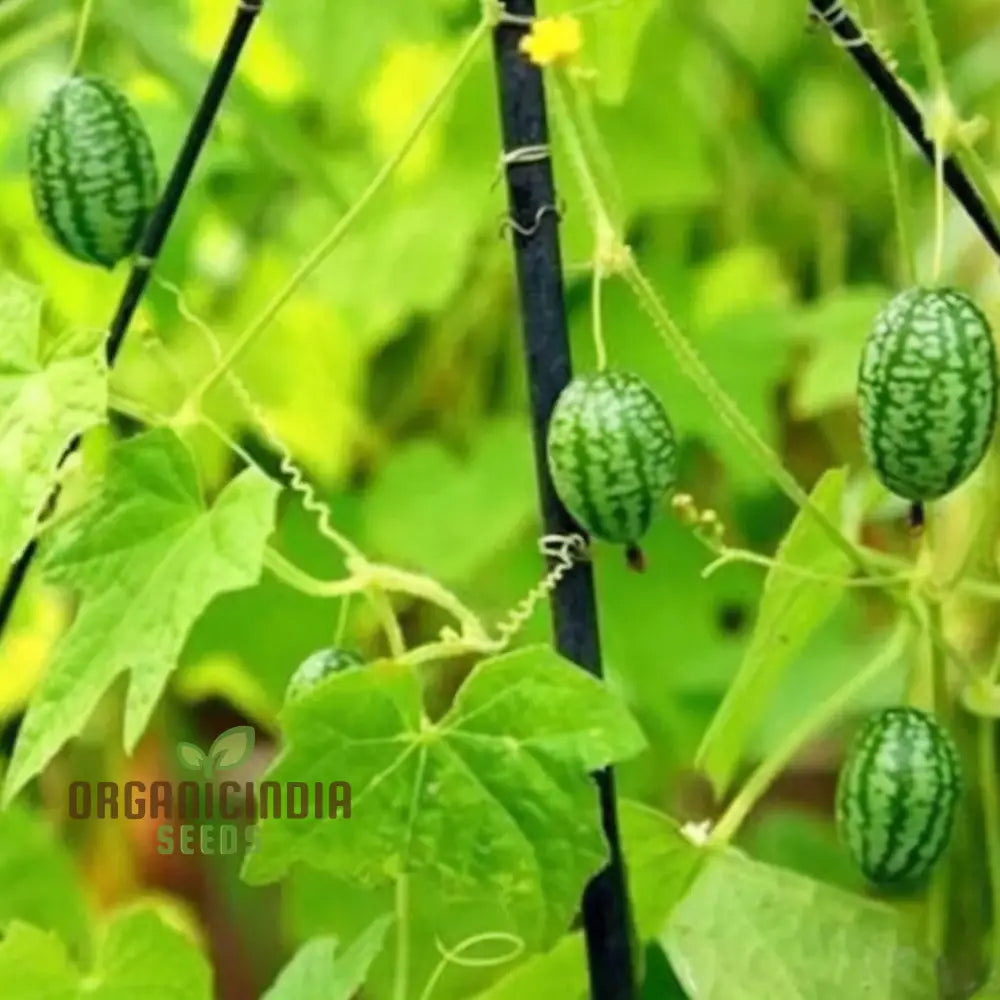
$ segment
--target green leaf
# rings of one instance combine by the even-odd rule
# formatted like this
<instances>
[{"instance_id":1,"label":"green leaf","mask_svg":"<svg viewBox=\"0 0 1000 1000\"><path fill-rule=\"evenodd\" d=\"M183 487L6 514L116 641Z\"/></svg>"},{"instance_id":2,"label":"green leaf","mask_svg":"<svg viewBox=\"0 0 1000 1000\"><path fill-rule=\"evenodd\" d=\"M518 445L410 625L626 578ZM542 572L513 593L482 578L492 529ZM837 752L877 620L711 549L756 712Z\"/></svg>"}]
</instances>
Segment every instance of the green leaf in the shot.
<instances>
[{"instance_id":1,"label":"green leaf","mask_svg":"<svg viewBox=\"0 0 1000 1000\"><path fill-rule=\"evenodd\" d=\"M209 1000L212 996L211 969L207 960L184 934L167 925L157 913L148 909L133 909L117 916L109 926L99 951L95 970L82 985L81 993L94 1000L119 1000L125 996L153 1000Z\"/></svg>"},{"instance_id":2,"label":"green leaf","mask_svg":"<svg viewBox=\"0 0 1000 1000\"><path fill-rule=\"evenodd\" d=\"M180 742L178 745L178 758L182 766L186 769L194 771L201 771L207 758L203 750L194 744L187 742Z\"/></svg>"},{"instance_id":3,"label":"green leaf","mask_svg":"<svg viewBox=\"0 0 1000 1000\"><path fill-rule=\"evenodd\" d=\"M338 941L332 937L320 937L308 942L300 948L261 1000L351 1000L365 983L371 965L383 948L386 934L394 919L391 914L373 922L346 951L338 955Z\"/></svg>"},{"instance_id":4,"label":"green leaf","mask_svg":"<svg viewBox=\"0 0 1000 1000\"><path fill-rule=\"evenodd\" d=\"M29 707L5 782L4 801L9 801L53 756L66 740L78 733L101 696L122 671L131 673L125 714L124 739L128 753L135 746L174 667L190 627L218 593L251 585L260 575L265 541L272 528L277 485L251 469L241 474L223 489L211 509L201 499L191 454L171 431L158 429L122 443L112 454L103 488L64 525L45 561L49 580L71 586L81 593L81 606L73 625L57 646L51 666Z\"/></svg>"},{"instance_id":5,"label":"green leaf","mask_svg":"<svg viewBox=\"0 0 1000 1000\"><path fill-rule=\"evenodd\" d=\"M881 1000L934 1000L938 995L933 959L911 945L901 916L894 908L855 896L787 871L752 861L731 850L713 855L673 914L660 939L690 1000L772 1000L776 997L792 997L796 1000L829 1000L833 997L872 997Z\"/></svg>"},{"instance_id":6,"label":"green leaf","mask_svg":"<svg viewBox=\"0 0 1000 1000\"><path fill-rule=\"evenodd\" d=\"M252 726L244 725L231 728L219 735L213 743L209 751L209 756L215 769L226 769L236 767L252 753L255 740L255 732Z\"/></svg>"},{"instance_id":7,"label":"green leaf","mask_svg":"<svg viewBox=\"0 0 1000 1000\"><path fill-rule=\"evenodd\" d=\"M810 357L796 376L791 402L793 413L800 420L812 419L834 409L856 406L857 375L862 346L880 310L891 296L889 290L879 287L862 287L842 290L805 310L795 324L798 338L810 348Z\"/></svg>"},{"instance_id":8,"label":"green leaf","mask_svg":"<svg viewBox=\"0 0 1000 1000\"><path fill-rule=\"evenodd\" d=\"M656 937L676 905L688 890L706 855L682 834L676 822L669 816L636 802L620 800L619 818L633 916L640 941ZM588 996L586 947L582 932L566 935L551 950L526 960L478 996L476 1000L522 1000L526 997L560 996L572 1000Z\"/></svg>"},{"instance_id":9,"label":"green leaf","mask_svg":"<svg viewBox=\"0 0 1000 1000\"><path fill-rule=\"evenodd\" d=\"M487 660L473 670L443 718L432 722L423 711L419 674L407 667L386 660L339 676L285 707L282 713L287 747L268 775L269 780L352 784L351 818L265 819L260 822L256 851L245 860L244 877L257 884L280 878L294 862L302 861L363 885L378 886L403 873L432 873L445 891L459 897L477 891L493 891L498 909L513 915L526 940L551 940L568 925L586 880L600 868L606 856L591 771L636 753L643 745L642 735L623 706L596 679L562 659L549 647L537 646Z\"/></svg>"},{"instance_id":10,"label":"green leaf","mask_svg":"<svg viewBox=\"0 0 1000 1000\"><path fill-rule=\"evenodd\" d=\"M676 905L688 890L705 858L705 853L689 840L672 817L637 802L625 800L619 802L619 817L623 847L625 852L633 914L640 936L644 939L654 937L662 927Z\"/></svg>"},{"instance_id":11,"label":"green leaf","mask_svg":"<svg viewBox=\"0 0 1000 1000\"><path fill-rule=\"evenodd\" d=\"M829 617L840 598L843 588L835 582L816 581L777 567L769 570L752 640L737 674L704 737L696 757L696 763L709 777L717 796L721 796L729 786L753 730L786 671L813 632ZM850 572L850 561L830 540L809 512L800 512L777 550L775 560L822 575L842 577ZM845 470L830 470L820 480L812 492L813 503L835 523L840 523L846 477Z\"/></svg>"},{"instance_id":12,"label":"green leaf","mask_svg":"<svg viewBox=\"0 0 1000 1000\"><path fill-rule=\"evenodd\" d=\"M77 949L82 949L89 937L89 920L87 904L69 851L58 841L49 825L37 815L16 805L0 813L0 934L8 922L15 920L24 921L47 931L53 931Z\"/></svg>"},{"instance_id":13,"label":"green leaf","mask_svg":"<svg viewBox=\"0 0 1000 1000\"><path fill-rule=\"evenodd\" d=\"M6 1000L76 1000L78 993L78 975L71 963L64 946L57 936L20 922L14 922L8 929L0 945L0 991Z\"/></svg>"},{"instance_id":14,"label":"green leaf","mask_svg":"<svg viewBox=\"0 0 1000 1000\"><path fill-rule=\"evenodd\" d=\"M50 350L43 349L40 326L42 302L40 291L8 274L0 274L0 483L0 563L4 568L18 557L31 538L54 483L57 466L68 444L79 434L103 420L106 409L106 372L100 335L66 337Z\"/></svg>"},{"instance_id":15,"label":"green leaf","mask_svg":"<svg viewBox=\"0 0 1000 1000\"><path fill-rule=\"evenodd\" d=\"M476 995L476 1000L523 1000L530 997L558 996L564 1000L581 1000L588 996L587 963L586 943L582 931L565 936L549 951L521 964L487 989Z\"/></svg>"},{"instance_id":16,"label":"green leaf","mask_svg":"<svg viewBox=\"0 0 1000 1000\"><path fill-rule=\"evenodd\" d=\"M119 914L112 920L102 940L94 969L86 977L73 966L62 943L54 936L22 923L13 924L0 945L0 994L7 1000L121 1000L140 997L144 1000L212 1000L211 972L208 962L186 936L164 923L159 915L148 909L133 909Z\"/></svg>"}]
</instances>

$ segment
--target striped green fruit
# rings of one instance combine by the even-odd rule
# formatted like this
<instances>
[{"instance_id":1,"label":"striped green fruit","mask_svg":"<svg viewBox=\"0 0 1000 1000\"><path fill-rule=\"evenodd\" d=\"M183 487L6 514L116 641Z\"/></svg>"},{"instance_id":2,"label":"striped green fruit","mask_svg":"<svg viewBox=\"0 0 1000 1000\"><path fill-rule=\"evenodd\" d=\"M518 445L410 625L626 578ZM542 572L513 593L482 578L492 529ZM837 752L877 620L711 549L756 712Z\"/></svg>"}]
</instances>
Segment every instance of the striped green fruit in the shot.
<instances>
[{"instance_id":1,"label":"striped green fruit","mask_svg":"<svg viewBox=\"0 0 1000 1000\"><path fill-rule=\"evenodd\" d=\"M904 885L920 880L929 872L948 844L961 787L961 771L957 750L947 731L928 713L912 708L896 707L877 712L860 730L839 777L836 802L837 823L840 836L865 876L874 883L884 885Z\"/></svg>"},{"instance_id":2,"label":"striped green fruit","mask_svg":"<svg viewBox=\"0 0 1000 1000\"><path fill-rule=\"evenodd\" d=\"M894 297L879 315L863 349L858 382L862 438L870 461L882 483L895 494L915 502L935 499L949 493L978 467L993 435L997 406L997 356L989 324L977 306L966 296L956 290L913 288Z\"/></svg>"},{"instance_id":3,"label":"striped green fruit","mask_svg":"<svg viewBox=\"0 0 1000 1000\"><path fill-rule=\"evenodd\" d=\"M364 661L361 656L352 650L334 647L319 650L312 654L299 665L288 683L285 700L290 701L300 697L314 687L328 675L363 665Z\"/></svg>"},{"instance_id":4,"label":"striped green fruit","mask_svg":"<svg viewBox=\"0 0 1000 1000\"><path fill-rule=\"evenodd\" d=\"M48 231L67 252L80 260L110 268L135 250L157 196L158 180L153 148L142 122L124 95L103 79L91 76L70 78L55 91L30 132L29 165L35 208Z\"/></svg>"},{"instance_id":5,"label":"striped green fruit","mask_svg":"<svg viewBox=\"0 0 1000 1000\"><path fill-rule=\"evenodd\" d=\"M578 523L591 534L605 540L634 546L647 530L658 502L672 489L676 481L676 443L673 429L661 402L645 382L635 375L614 370L577 376L562 393L554 409L549 427L547 447L549 469L559 498Z\"/></svg>"}]
</instances>

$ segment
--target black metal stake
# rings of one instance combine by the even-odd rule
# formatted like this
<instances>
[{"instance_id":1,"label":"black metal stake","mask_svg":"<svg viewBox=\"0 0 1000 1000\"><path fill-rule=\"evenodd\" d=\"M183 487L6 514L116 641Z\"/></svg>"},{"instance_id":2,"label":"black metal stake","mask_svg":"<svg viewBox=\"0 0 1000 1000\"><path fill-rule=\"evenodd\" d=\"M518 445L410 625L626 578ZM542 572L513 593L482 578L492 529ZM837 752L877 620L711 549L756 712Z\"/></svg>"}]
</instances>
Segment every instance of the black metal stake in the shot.
<instances>
[{"instance_id":1,"label":"black metal stake","mask_svg":"<svg viewBox=\"0 0 1000 1000\"><path fill-rule=\"evenodd\" d=\"M923 114L877 51L868 41L862 29L844 8L842 0L809 0L815 15L828 26L838 42L851 57L930 164L935 165L935 145L925 133ZM943 160L945 183L994 252L1000 255L1000 233L975 185L952 155Z\"/></svg>"},{"instance_id":2,"label":"black metal stake","mask_svg":"<svg viewBox=\"0 0 1000 1000\"><path fill-rule=\"evenodd\" d=\"M154 267L218 113L249 35L265 0L238 0L237 11L206 88L160 199L143 234L130 275L110 327L106 347L106 355L109 366L113 365L120 351L132 320L146 290ZM37 552L37 539L33 539L12 566L0 595L0 635L5 628ZM60 466L79 448L81 439L77 436L70 443L60 460ZM52 510L60 494L57 486L46 501L46 510Z\"/></svg>"},{"instance_id":3,"label":"black metal stake","mask_svg":"<svg viewBox=\"0 0 1000 1000\"><path fill-rule=\"evenodd\" d=\"M571 369L558 230L558 212L551 161L543 152L549 141L542 73L519 52L519 43L526 29L524 21L535 16L535 0L506 0L507 16L494 30L494 51L498 80L512 238L514 244L532 412L536 473L545 533L563 535L581 532L555 494L545 456L548 423L556 400L571 377ZM610 851L609 865L591 881L584 893L582 909L593 1000L633 1000L636 993L631 948L629 905L617 821L613 775L609 768L596 774L603 824ZM579 564L560 582L551 602L558 651L594 675L601 676L601 659L593 576L589 564ZM532 150L532 155L517 156L516 150Z\"/></svg>"}]
</instances>

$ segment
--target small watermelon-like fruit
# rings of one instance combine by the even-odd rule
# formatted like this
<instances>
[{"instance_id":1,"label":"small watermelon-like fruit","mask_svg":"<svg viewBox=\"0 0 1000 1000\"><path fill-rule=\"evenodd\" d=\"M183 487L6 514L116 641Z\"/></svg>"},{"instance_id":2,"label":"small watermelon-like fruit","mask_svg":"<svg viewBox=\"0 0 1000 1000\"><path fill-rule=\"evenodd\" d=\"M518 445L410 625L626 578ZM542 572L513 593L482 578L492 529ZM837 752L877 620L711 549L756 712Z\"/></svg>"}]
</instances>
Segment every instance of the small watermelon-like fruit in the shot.
<instances>
[{"instance_id":1,"label":"small watermelon-like fruit","mask_svg":"<svg viewBox=\"0 0 1000 1000\"><path fill-rule=\"evenodd\" d=\"M134 251L157 197L158 182L154 151L141 120L125 96L104 79L91 76L73 76L53 93L31 131L29 143L29 169L36 211L51 235L67 252L82 261L111 268Z\"/></svg>"},{"instance_id":2,"label":"small watermelon-like fruit","mask_svg":"<svg viewBox=\"0 0 1000 1000\"><path fill-rule=\"evenodd\" d=\"M576 376L559 397L551 418L547 444L548 463L555 488L565 507L585 530L602 540L634 546L647 531L657 504L676 484L676 438L663 404L647 384L636 375L618 371L607 371Z\"/></svg>"},{"instance_id":3,"label":"small watermelon-like fruit","mask_svg":"<svg viewBox=\"0 0 1000 1000\"><path fill-rule=\"evenodd\" d=\"M314 687L323 679L332 674L363 665L364 661L361 656L352 650L335 647L319 649L302 662L291 677L287 687L285 701L291 701L301 696Z\"/></svg>"},{"instance_id":4,"label":"small watermelon-like fruit","mask_svg":"<svg viewBox=\"0 0 1000 1000\"><path fill-rule=\"evenodd\" d=\"M964 481L978 467L992 438L997 412L997 357L990 326L981 311L966 295L951 289L912 288L894 297L879 315L865 344L859 371L858 388L862 435L867 455L880 480L891 492L917 503L944 496Z\"/></svg>"},{"instance_id":5,"label":"small watermelon-like fruit","mask_svg":"<svg viewBox=\"0 0 1000 1000\"><path fill-rule=\"evenodd\" d=\"M883 710L871 717L858 734L839 777L836 802L837 823L840 836L867 879L879 885L902 886L919 881L931 870L949 841L958 798L961 792L961 771L957 749L948 733L930 714L914 708L896 707Z\"/></svg>"}]
</instances>

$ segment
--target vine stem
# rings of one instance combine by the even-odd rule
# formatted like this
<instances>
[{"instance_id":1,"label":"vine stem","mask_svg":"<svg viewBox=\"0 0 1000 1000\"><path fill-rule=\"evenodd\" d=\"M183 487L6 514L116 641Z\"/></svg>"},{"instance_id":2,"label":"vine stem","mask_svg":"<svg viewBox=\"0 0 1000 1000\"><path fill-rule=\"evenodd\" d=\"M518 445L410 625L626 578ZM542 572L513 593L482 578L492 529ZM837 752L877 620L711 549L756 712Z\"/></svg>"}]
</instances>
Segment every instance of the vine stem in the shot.
<instances>
[{"instance_id":1,"label":"vine stem","mask_svg":"<svg viewBox=\"0 0 1000 1000\"><path fill-rule=\"evenodd\" d=\"M525 951L525 942L521 938L507 932L484 932L467 938L454 948L449 949L438 940L436 944L442 957L430 975L420 996L420 1000L430 1000L441 978L451 965L467 968L491 968L514 961ZM483 958L466 958L463 953L485 942L497 942L510 945L510 950L495 957Z\"/></svg>"},{"instance_id":2,"label":"vine stem","mask_svg":"<svg viewBox=\"0 0 1000 1000\"><path fill-rule=\"evenodd\" d=\"M811 7L818 18L825 22L863 74L868 78L887 108L896 118L929 163L934 166L935 144L928 136L923 115L911 95L874 47L870 43L854 18L846 11L841 0L810 0ZM990 247L1000 256L1000 216L997 212L997 199L988 184L977 184L966 170L968 158L951 155L944 158L943 173L946 184ZM933 58L927 70L933 81L936 71ZM929 53L921 52L925 60ZM959 131L959 141L965 143Z\"/></svg>"},{"instance_id":3,"label":"vine stem","mask_svg":"<svg viewBox=\"0 0 1000 1000\"><path fill-rule=\"evenodd\" d=\"M85 42L92 17L95 0L83 0L82 8L70 61L69 72L71 76L77 72L83 53Z\"/></svg>"},{"instance_id":4,"label":"vine stem","mask_svg":"<svg viewBox=\"0 0 1000 1000\"><path fill-rule=\"evenodd\" d=\"M370 562L362 556L349 557L347 561L349 576L341 580L329 581L320 580L303 571L272 547L265 550L265 565L283 582L309 596L320 598L342 598L355 593L373 591L402 593L434 605L451 614L462 627L462 639L488 647L490 641L482 622L456 595L432 578L390 566Z\"/></svg>"},{"instance_id":5,"label":"vine stem","mask_svg":"<svg viewBox=\"0 0 1000 1000\"><path fill-rule=\"evenodd\" d=\"M230 346L212 371L203 379L184 403L183 408L197 407L204 396L228 371L270 325L295 294L341 242L352 226L386 185L423 133L426 127L465 75L480 44L489 31L489 22L484 18L469 35L449 73L420 112L411 129L400 145L326 237L318 244L260 313Z\"/></svg>"},{"instance_id":6,"label":"vine stem","mask_svg":"<svg viewBox=\"0 0 1000 1000\"><path fill-rule=\"evenodd\" d=\"M722 422L759 460L772 479L797 507L808 511L835 545L861 570L871 576L871 565L863 553L811 500L807 494L721 386L677 325L636 261L630 249L620 242L593 172L582 137L569 110L569 102L558 86L555 90L561 115L560 124L571 163L578 178L591 214L592 224L600 245L610 247L604 252L631 288L653 323L654 328L664 341L681 368L711 404Z\"/></svg>"},{"instance_id":7,"label":"vine stem","mask_svg":"<svg viewBox=\"0 0 1000 1000\"><path fill-rule=\"evenodd\" d=\"M739 440L755 455L774 482L798 507L808 512L836 547L867 575L872 575L872 565L862 550L855 544L819 509L744 415L737 405L720 385L676 324L631 253L626 250L623 254L622 273L652 321L655 328L684 372L695 384L712 405L720 419Z\"/></svg>"},{"instance_id":8,"label":"vine stem","mask_svg":"<svg viewBox=\"0 0 1000 1000\"><path fill-rule=\"evenodd\" d=\"M260 12L264 0L239 0L231 26L163 192L142 237L130 274L109 330L105 350L108 365L113 366L138 307L148 286L151 274L215 121L247 40ZM10 570L0 598L0 635L6 625L38 550L36 537L29 544ZM61 456L60 467L79 449L82 437L76 436ZM51 510L58 501L58 487L49 496L44 508Z\"/></svg>"},{"instance_id":9,"label":"vine stem","mask_svg":"<svg viewBox=\"0 0 1000 1000\"><path fill-rule=\"evenodd\" d=\"M520 52L520 43L536 16L535 0L507 0L495 20L493 40L509 211L523 329L523 345L528 376L537 487L545 535L567 537L580 531L557 496L545 458L548 427L554 405L572 376L558 224L558 202L550 156L518 157L520 149L549 149L548 114L542 72ZM596 774L601 821L609 853L608 865L589 882L583 894L582 913L592 1000L635 1000L636 986L632 949L631 918L619 832L613 772L609 767ZM551 605L557 649L564 655L595 676L603 674L593 572L589 562L578 562L565 573L552 594ZM549 569L558 563L550 554Z\"/></svg>"},{"instance_id":10,"label":"vine stem","mask_svg":"<svg viewBox=\"0 0 1000 1000\"><path fill-rule=\"evenodd\" d=\"M564 100L560 105L564 111L563 132L571 165L578 176L585 199L591 210L591 223L596 234L609 234L613 242L607 252L607 259L613 262L615 271L624 277L681 370L712 405L719 419L757 458L769 477L796 506L809 514L836 548L843 552L857 569L867 577L876 577L879 559L845 535L827 514L814 504L809 496L715 378L678 326L637 262L631 251L616 235L589 161L584 143ZM926 619L919 601L912 592L901 594L891 588L888 594L912 622L925 625ZM934 642L943 653L951 652L940 630L931 623L929 631Z\"/></svg>"},{"instance_id":11,"label":"vine stem","mask_svg":"<svg viewBox=\"0 0 1000 1000\"><path fill-rule=\"evenodd\" d=\"M911 629L901 624L883 650L852 678L839 688L799 722L777 748L756 769L730 803L710 835L709 842L718 845L728 844L746 818L774 781L806 743L824 730L851 705L854 699L897 662L903 652Z\"/></svg>"},{"instance_id":12,"label":"vine stem","mask_svg":"<svg viewBox=\"0 0 1000 1000\"><path fill-rule=\"evenodd\" d=\"M702 578L708 578L726 566L734 563L741 562L788 573L811 581L834 584L846 588L886 588L904 586L912 582L913 574L906 570L892 576L850 577L837 576L814 571L806 567L784 562L758 553L751 550L730 548L726 547L721 550L711 549L718 552L718 556L702 570Z\"/></svg>"},{"instance_id":13,"label":"vine stem","mask_svg":"<svg viewBox=\"0 0 1000 1000\"><path fill-rule=\"evenodd\" d=\"M603 266L599 250L595 255L593 272L591 305L592 313L592 328L595 347L596 370L603 371L607 366L607 351L604 333L602 307L602 287L604 279Z\"/></svg>"}]
</instances>

